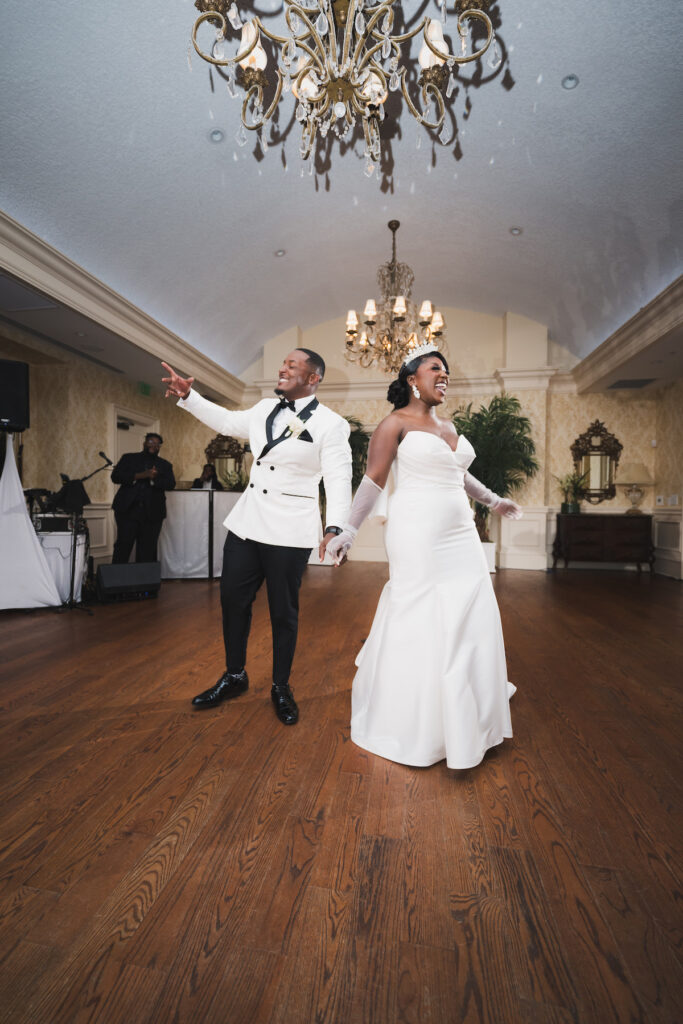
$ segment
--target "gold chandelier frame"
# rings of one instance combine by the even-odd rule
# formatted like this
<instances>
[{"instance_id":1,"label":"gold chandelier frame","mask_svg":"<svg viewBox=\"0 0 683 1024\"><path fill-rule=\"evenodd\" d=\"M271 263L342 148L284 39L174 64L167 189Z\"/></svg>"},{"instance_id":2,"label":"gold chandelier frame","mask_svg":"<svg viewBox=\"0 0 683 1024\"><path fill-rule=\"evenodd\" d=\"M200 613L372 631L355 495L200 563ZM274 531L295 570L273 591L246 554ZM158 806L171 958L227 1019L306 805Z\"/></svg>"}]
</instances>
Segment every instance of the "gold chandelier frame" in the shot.
<instances>
[{"instance_id":1,"label":"gold chandelier frame","mask_svg":"<svg viewBox=\"0 0 683 1024\"><path fill-rule=\"evenodd\" d=\"M383 105L390 91L400 90L412 116L429 130L439 131L447 113L442 91L454 67L476 61L487 51L495 34L487 11L489 0L456 0L457 30L460 40L466 40L472 22L484 25L487 39L472 53L451 54L447 51L439 23L425 15L414 29L392 36L395 0L385 0L367 7L362 0L316 0L316 6L304 6L294 0L284 0L288 37L270 31L257 14L249 21L251 38L233 57L203 51L197 39L198 30L207 21L217 30L213 51L221 47L231 26L235 32L244 28L233 0L194 0L200 12L192 29L192 43L197 54L210 65L235 72L239 66L245 94L241 112L241 124L249 131L259 131L273 117L288 77L294 94L299 98L296 116L302 123L301 157L309 159L319 130L324 137L335 120L337 135L352 129L357 117L361 117L368 161L380 159L380 124L384 116ZM420 110L409 93L405 65L401 65L402 44L416 37L422 31L430 66L423 67L418 83L423 106ZM249 59L260 45L261 33L280 48L274 95L264 110L264 89L270 84L264 68L249 66ZM288 69L298 55L300 66L292 76ZM390 60L390 76L379 60ZM436 111L430 119L432 100ZM433 34L442 45L434 45Z\"/></svg>"}]
</instances>

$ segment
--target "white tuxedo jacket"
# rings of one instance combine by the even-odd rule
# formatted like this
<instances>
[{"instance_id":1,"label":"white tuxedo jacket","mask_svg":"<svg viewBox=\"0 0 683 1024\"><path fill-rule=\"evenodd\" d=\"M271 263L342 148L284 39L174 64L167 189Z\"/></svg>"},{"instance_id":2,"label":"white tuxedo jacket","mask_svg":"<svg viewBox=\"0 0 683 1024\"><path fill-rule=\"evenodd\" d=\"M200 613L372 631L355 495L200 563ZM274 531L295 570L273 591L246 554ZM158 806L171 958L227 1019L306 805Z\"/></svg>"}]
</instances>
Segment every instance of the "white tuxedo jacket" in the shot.
<instances>
[{"instance_id":1,"label":"white tuxedo jacket","mask_svg":"<svg viewBox=\"0 0 683 1024\"><path fill-rule=\"evenodd\" d=\"M241 538L281 546L314 548L322 537L318 487L321 477L325 486L327 524L341 526L346 522L351 504L351 455L348 439L350 428L347 420L320 403L304 425L311 441L293 435L274 445L261 459L260 454L267 443L266 420L278 403L276 398L264 399L246 411L226 410L192 391L185 400L179 400L178 405L220 434L248 440L254 457L248 486L224 522L224 526Z\"/></svg>"}]
</instances>

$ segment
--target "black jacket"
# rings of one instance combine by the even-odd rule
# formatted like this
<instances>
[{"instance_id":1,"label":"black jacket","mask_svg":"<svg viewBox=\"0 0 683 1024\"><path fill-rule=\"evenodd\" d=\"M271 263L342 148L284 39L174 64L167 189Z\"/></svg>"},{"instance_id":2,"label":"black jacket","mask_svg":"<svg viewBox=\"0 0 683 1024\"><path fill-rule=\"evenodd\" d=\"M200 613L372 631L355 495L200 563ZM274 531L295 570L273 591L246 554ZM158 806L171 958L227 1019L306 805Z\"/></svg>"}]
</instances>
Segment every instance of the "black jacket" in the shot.
<instances>
[{"instance_id":1,"label":"black jacket","mask_svg":"<svg viewBox=\"0 0 683 1024\"><path fill-rule=\"evenodd\" d=\"M121 485L114 499L112 507L115 513L120 515L143 509L148 520L162 520L166 515L165 491L175 489L175 480L172 464L158 456L142 452L124 454L112 471L112 481ZM158 474L154 481L148 479L134 480L135 474L155 466Z\"/></svg>"}]
</instances>

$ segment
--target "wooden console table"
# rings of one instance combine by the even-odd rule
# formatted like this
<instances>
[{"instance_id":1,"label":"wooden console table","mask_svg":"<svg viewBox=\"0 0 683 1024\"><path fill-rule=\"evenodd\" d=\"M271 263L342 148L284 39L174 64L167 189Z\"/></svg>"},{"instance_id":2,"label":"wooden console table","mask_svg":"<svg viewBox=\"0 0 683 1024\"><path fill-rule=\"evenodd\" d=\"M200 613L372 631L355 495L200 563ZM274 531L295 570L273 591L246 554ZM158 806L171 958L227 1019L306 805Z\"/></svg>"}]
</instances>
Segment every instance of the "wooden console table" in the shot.
<instances>
[{"instance_id":1,"label":"wooden console table","mask_svg":"<svg viewBox=\"0 0 683 1024\"><path fill-rule=\"evenodd\" d=\"M552 551L554 570L559 559L564 559L564 567L567 568L569 561L622 563L635 563L640 573L642 563L648 563L652 568L655 558L652 537L652 515L600 514L581 513L573 515L557 514L557 529Z\"/></svg>"}]
</instances>

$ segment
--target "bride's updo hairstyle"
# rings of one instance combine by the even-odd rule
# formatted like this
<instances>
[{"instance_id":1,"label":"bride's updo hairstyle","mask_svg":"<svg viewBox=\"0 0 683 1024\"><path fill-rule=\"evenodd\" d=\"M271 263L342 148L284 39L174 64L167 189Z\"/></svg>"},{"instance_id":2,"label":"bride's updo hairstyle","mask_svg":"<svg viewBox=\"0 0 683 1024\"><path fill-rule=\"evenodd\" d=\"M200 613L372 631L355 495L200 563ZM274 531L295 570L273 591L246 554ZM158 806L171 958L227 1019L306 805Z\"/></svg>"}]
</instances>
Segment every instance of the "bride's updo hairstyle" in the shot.
<instances>
[{"instance_id":1,"label":"bride's updo hairstyle","mask_svg":"<svg viewBox=\"0 0 683 1024\"><path fill-rule=\"evenodd\" d=\"M389 386L387 394L387 401L393 405L395 410L401 409L408 405L410 397L410 387L407 382L407 378L415 373L420 364L427 359L437 357L443 364L447 373L450 373L447 361L444 355L437 350L423 355L417 356L408 363L402 365L397 378Z\"/></svg>"}]
</instances>

